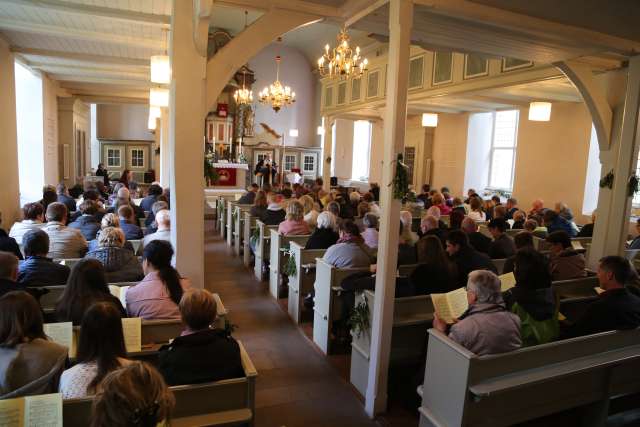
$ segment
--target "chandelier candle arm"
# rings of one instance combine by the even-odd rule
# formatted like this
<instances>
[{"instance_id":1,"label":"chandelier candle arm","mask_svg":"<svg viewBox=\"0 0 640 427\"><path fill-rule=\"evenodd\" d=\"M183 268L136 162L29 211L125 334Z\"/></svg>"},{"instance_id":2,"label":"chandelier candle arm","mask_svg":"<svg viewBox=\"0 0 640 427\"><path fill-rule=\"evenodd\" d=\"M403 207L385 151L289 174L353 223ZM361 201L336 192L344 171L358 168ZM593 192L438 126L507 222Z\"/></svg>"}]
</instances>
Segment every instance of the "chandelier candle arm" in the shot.
<instances>
[{"instance_id":1,"label":"chandelier candle arm","mask_svg":"<svg viewBox=\"0 0 640 427\"><path fill-rule=\"evenodd\" d=\"M269 86L264 88L259 94L259 102L266 104L270 104L273 110L277 113L282 108L290 105L295 102L295 92L288 86L283 86L279 79L279 67L281 58L278 54L276 57L276 80Z\"/></svg>"},{"instance_id":2,"label":"chandelier candle arm","mask_svg":"<svg viewBox=\"0 0 640 427\"><path fill-rule=\"evenodd\" d=\"M321 76L324 77L344 79L355 78L360 78L367 69L368 61L366 58L362 58L360 54L360 47L356 46L355 51L350 48L349 43L350 39L344 27L337 36L338 45L331 50L328 44L324 46L325 52L318 60L318 69Z\"/></svg>"}]
</instances>

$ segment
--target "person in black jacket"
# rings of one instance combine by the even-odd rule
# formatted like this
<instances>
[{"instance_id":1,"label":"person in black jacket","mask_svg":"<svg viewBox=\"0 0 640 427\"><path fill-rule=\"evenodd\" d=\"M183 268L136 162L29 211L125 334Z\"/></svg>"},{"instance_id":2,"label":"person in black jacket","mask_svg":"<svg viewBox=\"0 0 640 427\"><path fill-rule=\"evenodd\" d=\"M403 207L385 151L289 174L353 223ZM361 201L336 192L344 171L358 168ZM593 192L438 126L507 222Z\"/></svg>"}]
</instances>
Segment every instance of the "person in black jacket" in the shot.
<instances>
[{"instance_id":1,"label":"person in black jacket","mask_svg":"<svg viewBox=\"0 0 640 427\"><path fill-rule=\"evenodd\" d=\"M425 236L418 241L416 245L419 264L409 277L409 280L414 290L417 295L427 295L433 293L445 293L456 289L457 286L455 266L450 262L444 249L439 239L435 236Z\"/></svg>"},{"instance_id":2,"label":"person in black jacket","mask_svg":"<svg viewBox=\"0 0 640 427\"><path fill-rule=\"evenodd\" d=\"M466 217L462 222L461 226L461 230L467 235L470 245L476 250L483 253L488 254L491 243L491 238L482 233L478 232L478 227L476 223L472 218Z\"/></svg>"},{"instance_id":3,"label":"person in black jacket","mask_svg":"<svg viewBox=\"0 0 640 427\"><path fill-rule=\"evenodd\" d=\"M535 250L533 238L533 233L526 231L522 231L515 235L513 239L517 250L519 251L522 249L531 249ZM505 262L503 267L502 274L505 274L514 271L515 259L515 255L508 258Z\"/></svg>"},{"instance_id":4,"label":"person in black jacket","mask_svg":"<svg viewBox=\"0 0 640 427\"><path fill-rule=\"evenodd\" d=\"M22 253L18 244L14 238L10 237L4 229L0 228L0 251L3 251L12 253L20 260L24 259ZM0 225L2 222L2 216L0 212Z\"/></svg>"},{"instance_id":5,"label":"person in black jacket","mask_svg":"<svg viewBox=\"0 0 640 427\"><path fill-rule=\"evenodd\" d=\"M507 226L506 221L502 218L494 218L488 223L488 228L494 239L489 248L489 256L493 259L504 259L515 255L516 249L513 239L505 233Z\"/></svg>"},{"instance_id":6,"label":"person in black jacket","mask_svg":"<svg viewBox=\"0 0 640 427\"><path fill-rule=\"evenodd\" d=\"M98 211L98 205L93 200L84 200L80 206L80 210L83 214L67 226L78 229L87 241L90 241L96 238L96 234L100 229L100 223L95 216Z\"/></svg>"},{"instance_id":7,"label":"person in black jacket","mask_svg":"<svg viewBox=\"0 0 640 427\"><path fill-rule=\"evenodd\" d=\"M640 296L624 285L637 277L635 270L625 258L618 256L607 256L600 260L597 276L599 281L600 287L604 292L600 293L598 300L590 305L582 316L570 327L561 334L564 338L581 336L614 330L621 330L634 329L640 327Z\"/></svg>"},{"instance_id":8,"label":"person in black jacket","mask_svg":"<svg viewBox=\"0 0 640 427\"><path fill-rule=\"evenodd\" d=\"M278 202L278 195L274 193L270 193L268 196L268 204L267 209L259 219L266 225L277 225L285 220L286 212Z\"/></svg>"},{"instance_id":9,"label":"person in black jacket","mask_svg":"<svg viewBox=\"0 0 640 427\"><path fill-rule=\"evenodd\" d=\"M46 257L49 251L49 237L47 233L41 230L32 230L25 235L23 239L23 246L25 253L26 259L20 262L18 277L18 282L26 287L39 286L58 286L66 284L70 271L68 266L56 263L51 259Z\"/></svg>"},{"instance_id":10,"label":"person in black jacket","mask_svg":"<svg viewBox=\"0 0 640 427\"><path fill-rule=\"evenodd\" d=\"M317 218L317 227L306 242L305 249L327 249L336 243L339 238L339 234L335 231L336 225L335 217L330 212L321 212Z\"/></svg>"},{"instance_id":11,"label":"person in black jacket","mask_svg":"<svg viewBox=\"0 0 640 427\"><path fill-rule=\"evenodd\" d=\"M215 320L217 311L215 299L209 291L203 289L193 288L186 291L182 297L179 306L182 320L186 327L182 334L160 350L158 368L163 375L168 385L193 384L244 377L245 375L242 363L239 345L225 330L217 329L211 327Z\"/></svg>"},{"instance_id":12,"label":"person in black jacket","mask_svg":"<svg viewBox=\"0 0 640 427\"><path fill-rule=\"evenodd\" d=\"M457 268L457 279L458 287L462 286L466 286L468 280L468 276L471 271L478 270L489 270L497 274L496 268L487 255L476 250L470 246L467 234L460 230L453 230L447 235L446 250L450 258L455 264Z\"/></svg>"},{"instance_id":13,"label":"person in black jacket","mask_svg":"<svg viewBox=\"0 0 640 427\"><path fill-rule=\"evenodd\" d=\"M18 268L18 258L13 254L8 252L0 251L0 297L12 291L22 291L26 290L25 287L17 282Z\"/></svg>"},{"instance_id":14,"label":"person in black jacket","mask_svg":"<svg viewBox=\"0 0 640 427\"><path fill-rule=\"evenodd\" d=\"M596 213L595 209L592 213L591 219L591 223L585 224L580 230L576 237L591 237L593 236L594 226L596 218Z\"/></svg>"}]
</instances>

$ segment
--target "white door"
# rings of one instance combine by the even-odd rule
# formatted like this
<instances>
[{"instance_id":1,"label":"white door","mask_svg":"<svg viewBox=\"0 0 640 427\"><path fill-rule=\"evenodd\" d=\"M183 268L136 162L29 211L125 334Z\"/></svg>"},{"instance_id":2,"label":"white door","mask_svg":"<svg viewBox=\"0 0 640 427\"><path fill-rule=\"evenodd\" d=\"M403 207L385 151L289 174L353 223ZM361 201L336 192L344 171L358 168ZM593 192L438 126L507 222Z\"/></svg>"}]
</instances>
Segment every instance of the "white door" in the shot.
<instances>
[{"instance_id":1,"label":"white door","mask_svg":"<svg viewBox=\"0 0 640 427\"><path fill-rule=\"evenodd\" d=\"M134 180L139 183L144 182L144 173L149 169L149 163L148 146L137 146L131 145L127 147L128 160L127 158L128 168L133 172Z\"/></svg>"},{"instance_id":2,"label":"white door","mask_svg":"<svg viewBox=\"0 0 640 427\"><path fill-rule=\"evenodd\" d=\"M301 171L304 178L313 179L317 178L317 163L318 157L317 153L303 153L302 158Z\"/></svg>"}]
</instances>

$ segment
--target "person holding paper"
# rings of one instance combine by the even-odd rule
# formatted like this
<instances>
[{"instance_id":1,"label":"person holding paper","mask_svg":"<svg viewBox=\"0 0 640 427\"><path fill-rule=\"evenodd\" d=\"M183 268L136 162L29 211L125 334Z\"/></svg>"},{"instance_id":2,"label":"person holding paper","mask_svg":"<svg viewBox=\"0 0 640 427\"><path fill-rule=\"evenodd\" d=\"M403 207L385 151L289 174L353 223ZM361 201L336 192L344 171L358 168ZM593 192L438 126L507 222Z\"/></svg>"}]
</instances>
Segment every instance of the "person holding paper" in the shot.
<instances>
[{"instance_id":1,"label":"person holding paper","mask_svg":"<svg viewBox=\"0 0 640 427\"><path fill-rule=\"evenodd\" d=\"M546 238L546 242L550 244L550 269L553 281L566 280L583 277L587 277L586 266L586 261L584 255L576 251L572 246L570 236L563 230L551 232Z\"/></svg>"},{"instance_id":2,"label":"person holding paper","mask_svg":"<svg viewBox=\"0 0 640 427\"><path fill-rule=\"evenodd\" d=\"M487 255L476 250L470 246L467 236L462 230L453 230L447 235L446 244L446 250L449 255L450 259L457 267L457 282L460 286L464 286L467 282L468 276L471 271L478 270L489 270L495 273L497 272L496 268Z\"/></svg>"},{"instance_id":3,"label":"person holding paper","mask_svg":"<svg viewBox=\"0 0 640 427\"><path fill-rule=\"evenodd\" d=\"M0 399L5 399L38 394L53 393L57 391L58 381L67 361L68 348L47 340L43 327L43 316L39 305L33 296L25 292L19 291L9 293L0 298Z\"/></svg>"},{"instance_id":4,"label":"person holding paper","mask_svg":"<svg viewBox=\"0 0 640 427\"><path fill-rule=\"evenodd\" d=\"M512 351L521 347L522 343L520 333L520 318L506 309L502 297L500 280L493 272L482 270L475 270L470 273L467 284L467 295L468 309L457 319L453 319L453 324L449 324L438 316L437 309L434 315L433 327L442 332L448 334L449 338L478 355L497 354Z\"/></svg>"},{"instance_id":5,"label":"person holding paper","mask_svg":"<svg viewBox=\"0 0 640 427\"><path fill-rule=\"evenodd\" d=\"M105 274L105 269L101 262L95 259L87 258L81 260L73 267L66 286L60 299L56 305L56 317L59 322L64 322L71 321L75 325L79 325L82 321L84 314L94 303L101 302L107 302L113 304L120 313L122 317L126 317L126 313L119 299L112 295L109 289Z\"/></svg>"},{"instance_id":6,"label":"person holding paper","mask_svg":"<svg viewBox=\"0 0 640 427\"><path fill-rule=\"evenodd\" d=\"M518 251L515 257L515 273L516 285L502 294L508 309L520 317L521 330L520 330L523 346L531 346L550 342L556 339L559 334L558 309L555 296L551 284L551 276L546 257L532 248L525 248Z\"/></svg>"},{"instance_id":7,"label":"person holding paper","mask_svg":"<svg viewBox=\"0 0 640 427\"><path fill-rule=\"evenodd\" d=\"M241 360L239 344L225 330L211 328L217 316L217 307L214 297L209 291L202 289L188 289L184 294L179 305L182 321L186 325L186 329L168 345L162 348L159 355L158 367L168 385L195 384L233 378L240 378L245 376Z\"/></svg>"},{"instance_id":8,"label":"person holding paper","mask_svg":"<svg viewBox=\"0 0 640 427\"><path fill-rule=\"evenodd\" d=\"M63 372L60 379L59 390L64 399L79 398L94 395L102 379L110 372L130 363L126 356L126 352L120 311L111 303L105 302L99 302L91 306L84 315L81 326L76 359L77 364Z\"/></svg>"}]
</instances>

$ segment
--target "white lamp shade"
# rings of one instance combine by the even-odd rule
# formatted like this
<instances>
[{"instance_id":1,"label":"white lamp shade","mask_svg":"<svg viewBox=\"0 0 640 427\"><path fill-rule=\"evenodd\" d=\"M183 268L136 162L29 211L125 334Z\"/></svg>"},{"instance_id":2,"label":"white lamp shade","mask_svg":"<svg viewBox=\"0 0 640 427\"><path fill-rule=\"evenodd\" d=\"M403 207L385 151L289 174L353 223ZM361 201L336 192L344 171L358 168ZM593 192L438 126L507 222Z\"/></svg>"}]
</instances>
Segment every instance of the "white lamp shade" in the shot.
<instances>
[{"instance_id":1,"label":"white lamp shade","mask_svg":"<svg viewBox=\"0 0 640 427\"><path fill-rule=\"evenodd\" d=\"M169 84L171 80L171 70L169 56L165 55L158 55L150 57L151 82L161 84Z\"/></svg>"},{"instance_id":2,"label":"white lamp shade","mask_svg":"<svg viewBox=\"0 0 640 427\"><path fill-rule=\"evenodd\" d=\"M298 129L290 129L289 134L290 137L298 137L299 134Z\"/></svg>"},{"instance_id":3,"label":"white lamp shade","mask_svg":"<svg viewBox=\"0 0 640 427\"><path fill-rule=\"evenodd\" d=\"M531 121L550 121L551 108L552 104L549 102L532 102L530 103L528 119Z\"/></svg>"},{"instance_id":4,"label":"white lamp shade","mask_svg":"<svg viewBox=\"0 0 640 427\"><path fill-rule=\"evenodd\" d=\"M317 129L317 135L321 136L324 135L324 127L322 126L318 126Z\"/></svg>"},{"instance_id":5,"label":"white lamp shade","mask_svg":"<svg viewBox=\"0 0 640 427\"><path fill-rule=\"evenodd\" d=\"M161 117L161 108L156 106L150 106L149 111L149 115L150 117L159 118Z\"/></svg>"},{"instance_id":6,"label":"white lamp shade","mask_svg":"<svg viewBox=\"0 0 640 427\"><path fill-rule=\"evenodd\" d=\"M169 107L169 90L165 88L150 88L149 100L150 106L155 107Z\"/></svg>"},{"instance_id":7,"label":"white lamp shade","mask_svg":"<svg viewBox=\"0 0 640 427\"><path fill-rule=\"evenodd\" d=\"M148 129L150 130L154 130L156 129L156 125L157 117L154 117L150 112L148 120Z\"/></svg>"},{"instance_id":8,"label":"white lamp shade","mask_svg":"<svg viewBox=\"0 0 640 427\"><path fill-rule=\"evenodd\" d=\"M432 113L423 113L422 116L422 126L425 127L437 127L438 121L438 114Z\"/></svg>"}]
</instances>

